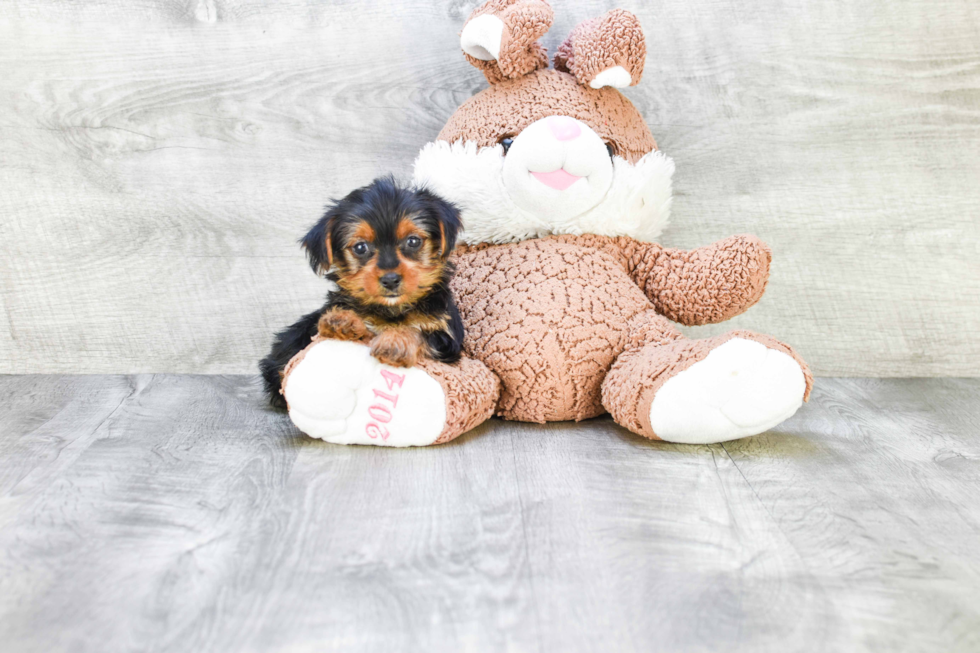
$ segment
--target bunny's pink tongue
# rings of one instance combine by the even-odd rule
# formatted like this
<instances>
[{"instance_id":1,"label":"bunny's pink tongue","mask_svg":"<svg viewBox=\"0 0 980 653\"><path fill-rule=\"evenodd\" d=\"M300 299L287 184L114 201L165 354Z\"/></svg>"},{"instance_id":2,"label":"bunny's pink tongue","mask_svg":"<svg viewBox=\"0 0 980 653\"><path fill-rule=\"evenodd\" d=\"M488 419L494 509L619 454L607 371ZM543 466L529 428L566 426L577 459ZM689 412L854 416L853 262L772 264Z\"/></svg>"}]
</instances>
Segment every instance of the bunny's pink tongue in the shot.
<instances>
[{"instance_id":1,"label":"bunny's pink tongue","mask_svg":"<svg viewBox=\"0 0 980 653\"><path fill-rule=\"evenodd\" d=\"M570 186L581 177L573 175L561 168L550 172L532 172L531 174L542 183L552 188L562 191Z\"/></svg>"}]
</instances>

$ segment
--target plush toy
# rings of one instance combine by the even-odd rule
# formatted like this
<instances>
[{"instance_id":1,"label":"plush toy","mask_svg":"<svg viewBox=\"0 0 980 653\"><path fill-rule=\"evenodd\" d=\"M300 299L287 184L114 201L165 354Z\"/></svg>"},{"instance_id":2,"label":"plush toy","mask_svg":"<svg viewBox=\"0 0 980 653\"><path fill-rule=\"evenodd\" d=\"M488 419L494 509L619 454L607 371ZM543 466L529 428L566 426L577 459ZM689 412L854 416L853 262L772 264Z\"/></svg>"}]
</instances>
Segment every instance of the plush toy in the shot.
<instances>
[{"instance_id":1,"label":"plush toy","mask_svg":"<svg viewBox=\"0 0 980 653\"><path fill-rule=\"evenodd\" d=\"M473 11L460 35L465 58L484 73L490 86L458 107L436 139L422 148L415 165L414 180L461 206L465 232L455 255L457 272L452 285L466 329L463 361L453 366L427 361L412 369L389 368L372 358L363 344L317 339L289 363L283 387L292 420L306 434L332 442L397 446L437 444L451 440L495 414L506 419L533 422L588 419L609 412L618 424L644 437L683 443L712 443L758 434L789 418L808 397L813 380L805 362L788 346L769 336L741 330L702 340L687 340L670 321L692 326L723 321L744 312L761 298L768 279L771 250L755 236L736 236L690 251L665 248L653 242L668 221L673 162L660 152L640 113L617 89L640 82L645 56L644 36L634 15L618 9L578 25L558 49L552 70L538 40L552 24L553 10L544 0L492 0Z\"/></svg>"}]
</instances>

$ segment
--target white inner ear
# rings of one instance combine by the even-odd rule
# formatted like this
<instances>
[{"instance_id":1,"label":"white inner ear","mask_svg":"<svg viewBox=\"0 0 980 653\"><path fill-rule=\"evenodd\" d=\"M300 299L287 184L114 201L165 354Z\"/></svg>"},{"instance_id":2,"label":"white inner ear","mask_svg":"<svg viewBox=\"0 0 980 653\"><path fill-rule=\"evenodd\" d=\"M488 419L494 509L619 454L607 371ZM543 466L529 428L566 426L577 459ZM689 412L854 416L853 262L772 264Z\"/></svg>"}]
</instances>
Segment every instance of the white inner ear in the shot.
<instances>
[{"instance_id":1,"label":"white inner ear","mask_svg":"<svg viewBox=\"0 0 980 653\"><path fill-rule=\"evenodd\" d=\"M500 50L504 26L503 22L495 16L489 14L485 14L472 19L464 28L460 37L461 46L464 52L477 59L486 61L498 59Z\"/></svg>"},{"instance_id":2,"label":"white inner ear","mask_svg":"<svg viewBox=\"0 0 980 653\"><path fill-rule=\"evenodd\" d=\"M589 84L592 88L597 89L607 86L619 89L628 87L632 81L630 73L623 66L615 66L606 69L599 73Z\"/></svg>"}]
</instances>

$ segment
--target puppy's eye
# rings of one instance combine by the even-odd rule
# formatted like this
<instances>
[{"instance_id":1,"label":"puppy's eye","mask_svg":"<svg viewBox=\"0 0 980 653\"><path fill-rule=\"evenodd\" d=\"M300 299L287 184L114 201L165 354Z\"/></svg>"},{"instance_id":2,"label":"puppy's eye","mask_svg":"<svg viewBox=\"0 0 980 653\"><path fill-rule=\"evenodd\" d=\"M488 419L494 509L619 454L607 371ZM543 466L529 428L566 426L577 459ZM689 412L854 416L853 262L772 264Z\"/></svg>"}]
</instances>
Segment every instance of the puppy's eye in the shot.
<instances>
[{"instance_id":1,"label":"puppy's eye","mask_svg":"<svg viewBox=\"0 0 980 653\"><path fill-rule=\"evenodd\" d=\"M604 142L605 146L610 157L613 157L616 153L616 147L610 142Z\"/></svg>"},{"instance_id":2,"label":"puppy's eye","mask_svg":"<svg viewBox=\"0 0 980 653\"><path fill-rule=\"evenodd\" d=\"M360 256L364 256L369 252L369 247L367 243L362 241L354 244L351 248L355 255Z\"/></svg>"},{"instance_id":3,"label":"puppy's eye","mask_svg":"<svg viewBox=\"0 0 980 653\"><path fill-rule=\"evenodd\" d=\"M510 148L513 143L513 137L503 137L499 142L503 148L504 154L507 154Z\"/></svg>"},{"instance_id":4,"label":"puppy's eye","mask_svg":"<svg viewBox=\"0 0 980 653\"><path fill-rule=\"evenodd\" d=\"M417 236L412 235L407 238L405 243L407 248L411 250L415 250L422 246L422 239Z\"/></svg>"}]
</instances>

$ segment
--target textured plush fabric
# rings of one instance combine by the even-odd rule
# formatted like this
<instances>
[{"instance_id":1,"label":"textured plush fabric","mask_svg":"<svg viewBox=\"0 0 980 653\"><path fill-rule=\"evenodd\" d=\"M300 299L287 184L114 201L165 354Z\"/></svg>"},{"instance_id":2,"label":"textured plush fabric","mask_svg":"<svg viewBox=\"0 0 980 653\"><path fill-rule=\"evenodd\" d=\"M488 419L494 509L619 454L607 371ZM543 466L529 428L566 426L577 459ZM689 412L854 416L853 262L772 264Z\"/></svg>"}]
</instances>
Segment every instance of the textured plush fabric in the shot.
<instances>
[{"instance_id":1,"label":"textured plush fabric","mask_svg":"<svg viewBox=\"0 0 980 653\"><path fill-rule=\"evenodd\" d=\"M609 410L622 425L648 437L656 437L649 425L649 405L657 389L669 378L692 365L725 340L687 341L667 319L690 325L720 322L740 313L760 300L768 278L771 253L767 246L754 236L737 236L689 252L622 237L560 235L527 239L513 244L489 245L514 239L515 229L486 205L507 206L506 197L494 203L483 200L500 176L486 167L476 189L457 177L457 166L433 165L422 155L424 181L457 195L452 198L480 224L469 226L488 242L457 250L457 272L453 285L466 329L465 350L492 370L502 382L496 413L506 418L535 422L588 418ZM492 85L459 107L437 138L458 147L490 147L548 116L565 114L585 123L631 165L656 148L652 134L632 104L615 89L588 87L598 74L618 65L627 70L634 85L642 76L646 45L638 22L629 12L617 10L579 24L559 48L552 71L535 65L530 73L506 80L488 75ZM514 19L503 14L522 5L493 1L476 10L473 15L498 15L508 30ZM767 336L750 336L789 353L791 349ZM602 229L614 229L620 216L607 213ZM791 353L804 369L809 394L810 376L804 362ZM476 148L470 159L480 158Z\"/></svg>"},{"instance_id":2,"label":"textured plush fabric","mask_svg":"<svg viewBox=\"0 0 980 653\"><path fill-rule=\"evenodd\" d=\"M666 248L650 243L635 243L627 246L631 277L648 296L658 311L673 321L690 326L721 322L742 313L761 299L768 279L771 254L769 247L754 235L736 235L709 246L688 251Z\"/></svg>"},{"instance_id":3,"label":"textured plush fabric","mask_svg":"<svg viewBox=\"0 0 980 653\"><path fill-rule=\"evenodd\" d=\"M451 365L430 360L423 360L417 366L438 382L446 398L446 415L444 427L433 444L439 444L450 441L481 423L493 415L499 393L499 381L489 369L479 362L464 356L458 363ZM309 351L325 338L318 335L313 338L310 345L293 357L284 370L283 388L287 386L291 374L306 357ZM369 339L364 339L361 344L369 346ZM322 401L331 401L330 397L324 396ZM338 370L337 374L344 374L346 370Z\"/></svg>"},{"instance_id":4,"label":"textured plush fabric","mask_svg":"<svg viewBox=\"0 0 980 653\"><path fill-rule=\"evenodd\" d=\"M309 345L294 356L282 371L283 381L282 387L285 387L285 382L291 373L305 358L310 349L318 342L323 339L319 336L314 336ZM280 393L285 397L282 389L280 389ZM287 401L287 410L289 409L288 400Z\"/></svg>"},{"instance_id":5,"label":"textured plush fabric","mask_svg":"<svg viewBox=\"0 0 980 653\"><path fill-rule=\"evenodd\" d=\"M630 282L622 259L594 247L601 237L582 236L584 246L558 237L530 240L511 245L465 248L456 255L457 271L452 284L466 330L464 345L467 354L485 363L501 380L502 390L497 413L509 419L538 422L589 418L601 413L600 382L623 345L622 335L630 318L650 305L639 289Z\"/></svg>"},{"instance_id":6,"label":"textured plush fabric","mask_svg":"<svg viewBox=\"0 0 980 653\"><path fill-rule=\"evenodd\" d=\"M442 387L446 397L446 425L434 444L439 444L450 441L478 425L494 414L500 385L498 378L486 367L473 359L463 357L456 365L449 365L429 360L423 361L418 365L437 381Z\"/></svg>"},{"instance_id":7,"label":"textured plush fabric","mask_svg":"<svg viewBox=\"0 0 980 653\"><path fill-rule=\"evenodd\" d=\"M602 71L615 66L622 66L630 75L630 85L638 84L642 76L646 53L645 39L637 18L629 12L621 9L614 9L600 17L584 21L575 27L564 42L559 47L554 58L555 69L572 73L580 83L587 85Z\"/></svg>"},{"instance_id":8,"label":"textured plush fabric","mask_svg":"<svg viewBox=\"0 0 980 653\"><path fill-rule=\"evenodd\" d=\"M578 83L575 77L568 73L548 69L535 71L518 79L508 80L492 85L463 103L439 133L437 139L451 143L471 141L482 147L496 145L503 137L516 135L533 122L550 115L567 115L586 123L603 139L613 144L616 153L633 163L658 146L639 112L620 92L612 88L593 89Z\"/></svg>"},{"instance_id":9,"label":"textured plush fabric","mask_svg":"<svg viewBox=\"0 0 980 653\"><path fill-rule=\"evenodd\" d=\"M491 0L473 11L466 23L480 16L493 15L500 19L504 25L498 60L484 61L463 53L467 60L481 71L492 85L507 79L518 78L536 69L547 68L548 64L547 51L536 40L547 32L553 21L553 11L549 4L543 0Z\"/></svg>"},{"instance_id":10,"label":"textured plush fabric","mask_svg":"<svg viewBox=\"0 0 980 653\"><path fill-rule=\"evenodd\" d=\"M465 347L467 354L483 362L500 378L502 389L496 413L509 419L537 422L589 418L604 412L601 393L604 376L628 344L636 350L650 342L665 343L681 336L658 311L657 305L668 307L677 321L688 324L701 324L730 318L758 301L768 277L769 250L756 238L737 236L687 253L629 239L584 235L546 237L509 245L460 247L455 256L457 271L452 283L466 330ZM686 287L690 294L674 292L676 286Z\"/></svg>"},{"instance_id":11,"label":"textured plush fabric","mask_svg":"<svg viewBox=\"0 0 980 653\"><path fill-rule=\"evenodd\" d=\"M669 221L672 201L672 180L674 161L661 152L652 151L633 164L618 156L612 158L613 170L612 182L596 206L570 216L562 215L556 210L544 214L519 207L504 180L504 166L509 157L501 146L477 148L475 143L435 141L423 147L415 162L413 180L461 207L465 227L458 240L469 244L514 242L554 234L576 234L591 233L609 236L628 236L647 243L655 240Z\"/></svg>"},{"instance_id":12,"label":"textured plush fabric","mask_svg":"<svg viewBox=\"0 0 980 653\"><path fill-rule=\"evenodd\" d=\"M806 384L804 400L808 400L813 381L809 367L791 347L769 336L758 334L745 330L735 330L716 337L699 340L678 339L666 344L655 341L639 349L629 350L619 357L602 384L602 403L617 423L634 432L652 439L660 439L650 425L650 407L657 391L665 382L703 359L715 348L733 338L742 338L759 342L767 347L790 355L800 366L803 371Z\"/></svg>"},{"instance_id":13,"label":"textured plush fabric","mask_svg":"<svg viewBox=\"0 0 980 653\"><path fill-rule=\"evenodd\" d=\"M461 246L453 256L458 270L451 284L466 328L465 349L469 357L455 367L425 360L420 366L441 384L447 396L447 422L438 442L450 440L481 422L494 412L508 419L537 422L586 419L610 411L621 425L653 438L648 419L650 400L664 380L695 363L727 338L688 342L661 312L684 324L702 324L728 319L758 302L768 277L769 249L753 236L736 236L693 251L676 250L623 237L589 236L554 236L504 245ZM753 334L749 337L794 356L808 370L792 349L770 338ZM287 375L304 356L301 352L286 369Z\"/></svg>"}]
</instances>

